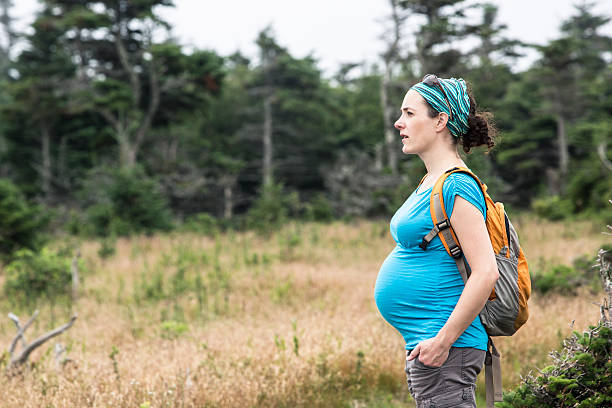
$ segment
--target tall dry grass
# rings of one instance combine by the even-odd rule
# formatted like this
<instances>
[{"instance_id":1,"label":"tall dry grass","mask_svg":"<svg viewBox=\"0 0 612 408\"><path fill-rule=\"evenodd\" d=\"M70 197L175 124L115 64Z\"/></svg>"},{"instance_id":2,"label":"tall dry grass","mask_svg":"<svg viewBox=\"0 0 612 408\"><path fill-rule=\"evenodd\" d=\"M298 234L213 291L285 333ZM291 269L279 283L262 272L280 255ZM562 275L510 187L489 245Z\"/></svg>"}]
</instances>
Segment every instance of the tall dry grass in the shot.
<instances>
[{"instance_id":1,"label":"tall dry grass","mask_svg":"<svg viewBox=\"0 0 612 408\"><path fill-rule=\"evenodd\" d=\"M190 234L174 234L118 240L116 256L106 260L99 259L97 242L82 242L81 249L88 266L80 299L69 307L41 305L41 314L26 336L29 340L76 312L80 315L73 328L56 339L69 347L69 362L57 370L52 351L54 340L31 355L31 364L19 376L0 376L0 407L224 407L367 406L412 407L404 382L402 337L380 317L373 301L373 290L378 268L393 246L386 222L360 222L349 224L291 224L266 239L251 233L227 233L213 238ZM602 297L586 293L576 297L531 297L531 319L514 337L497 340L503 356L504 381L507 388L518 382L520 375L547 363L547 350L558 347L561 339L597 320L599 310L592 304ZM570 263L573 257L596 253L604 238L588 224L553 224L522 217L516 222L528 259ZM0 319L0 343L8 346L15 332L12 322ZM5 317L11 306L6 298L0 305ZM153 290L160 281L163 295ZM194 283L197 276L204 277L198 286ZM23 317L32 310L19 310Z\"/></svg>"}]
</instances>

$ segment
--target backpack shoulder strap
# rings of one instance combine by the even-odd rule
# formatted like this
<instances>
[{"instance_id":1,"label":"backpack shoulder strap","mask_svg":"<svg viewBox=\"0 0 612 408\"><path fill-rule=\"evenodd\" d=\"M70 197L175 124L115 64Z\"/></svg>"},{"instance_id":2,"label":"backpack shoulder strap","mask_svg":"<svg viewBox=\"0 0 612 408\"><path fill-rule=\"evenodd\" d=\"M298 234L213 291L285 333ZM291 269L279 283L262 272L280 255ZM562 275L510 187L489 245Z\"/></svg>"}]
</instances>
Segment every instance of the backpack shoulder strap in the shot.
<instances>
[{"instance_id":1,"label":"backpack shoulder strap","mask_svg":"<svg viewBox=\"0 0 612 408\"><path fill-rule=\"evenodd\" d=\"M469 275L458 240L450 223L450 220L447 214L444 206L443 187L445 181L452 173L464 173L469 175L474 178L481 189L485 198L486 196L486 186L469 169L461 167L457 167L447 171L440 176L433 188L430 197L430 211L434 227L423 239L419 247L426 251L427 246L436 235L438 235L448 254L454 258L465 284Z\"/></svg>"}]
</instances>

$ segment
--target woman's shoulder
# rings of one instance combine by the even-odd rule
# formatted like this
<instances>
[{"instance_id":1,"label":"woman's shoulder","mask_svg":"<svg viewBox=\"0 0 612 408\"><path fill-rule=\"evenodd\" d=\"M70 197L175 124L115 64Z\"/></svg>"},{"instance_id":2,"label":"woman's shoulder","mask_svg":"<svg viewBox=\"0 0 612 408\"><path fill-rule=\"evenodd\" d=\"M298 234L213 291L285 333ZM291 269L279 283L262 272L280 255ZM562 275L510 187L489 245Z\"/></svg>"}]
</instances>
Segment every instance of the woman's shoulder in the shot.
<instances>
[{"instance_id":1,"label":"woman's shoulder","mask_svg":"<svg viewBox=\"0 0 612 408\"><path fill-rule=\"evenodd\" d=\"M443 193L452 192L456 190L467 189L477 191L481 191L480 187L477 181L471 176L465 173L459 172L450 174L445 181L443 187Z\"/></svg>"},{"instance_id":2,"label":"woman's shoulder","mask_svg":"<svg viewBox=\"0 0 612 408\"><path fill-rule=\"evenodd\" d=\"M483 215L486 213L486 204L483 193L477 181L469 175L464 173L454 173L449 175L444 183L443 189L444 205L447 210L447 213L452 212L452 208L454 207L454 200L455 196L460 196L478 208Z\"/></svg>"}]
</instances>

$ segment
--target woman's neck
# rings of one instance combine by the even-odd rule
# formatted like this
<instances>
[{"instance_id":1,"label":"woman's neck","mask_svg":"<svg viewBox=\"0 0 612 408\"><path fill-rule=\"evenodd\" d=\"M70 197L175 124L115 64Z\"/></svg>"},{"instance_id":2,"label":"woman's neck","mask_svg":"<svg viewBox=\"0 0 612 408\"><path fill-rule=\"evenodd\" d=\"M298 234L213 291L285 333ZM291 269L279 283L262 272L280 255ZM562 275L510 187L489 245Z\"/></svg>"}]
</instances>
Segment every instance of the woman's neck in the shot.
<instances>
[{"instance_id":1,"label":"woman's neck","mask_svg":"<svg viewBox=\"0 0 612 408\"><path fill-rule=\"evenodd\" d=\"M451 150L445 149L437 149L437 151L429 151L419 155L426 167L428 176L437 177L444 173L445 171L454 167L468 167L457 153L456 149Z\"/></svg>"}]
</instances>

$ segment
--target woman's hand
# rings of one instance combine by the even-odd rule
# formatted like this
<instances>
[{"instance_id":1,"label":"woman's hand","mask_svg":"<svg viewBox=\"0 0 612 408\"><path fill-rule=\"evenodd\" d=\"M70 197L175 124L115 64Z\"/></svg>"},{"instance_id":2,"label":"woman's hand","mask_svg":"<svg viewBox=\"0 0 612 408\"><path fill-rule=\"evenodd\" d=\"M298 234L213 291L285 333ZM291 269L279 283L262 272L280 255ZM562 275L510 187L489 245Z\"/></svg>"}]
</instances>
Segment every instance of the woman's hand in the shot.
<instances>
[{"instance_id":1,"label":"woman's hand","mask_svg":"<svg viewBox=\"0 0 612 408\"><path fill-rule=\"evenodd\" d=\"M412 360L418 357L421 363L427 366L434 367L441 367L447 359L450 351L450 346L445 344L436 337L434 337L420 342L411 352L407 359Z\"/></svg>"}]
</instances>

